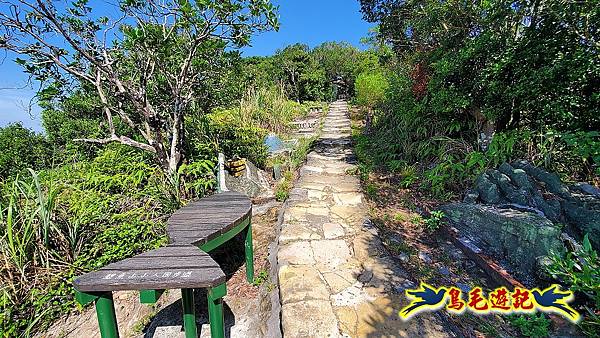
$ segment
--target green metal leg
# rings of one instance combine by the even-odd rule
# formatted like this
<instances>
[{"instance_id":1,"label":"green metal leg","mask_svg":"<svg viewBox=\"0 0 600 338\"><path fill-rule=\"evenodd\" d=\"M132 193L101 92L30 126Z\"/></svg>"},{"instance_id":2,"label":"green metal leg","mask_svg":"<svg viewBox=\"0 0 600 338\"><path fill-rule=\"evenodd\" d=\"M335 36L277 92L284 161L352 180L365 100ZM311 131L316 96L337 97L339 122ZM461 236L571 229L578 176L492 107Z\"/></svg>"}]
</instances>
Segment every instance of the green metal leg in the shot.
<instances>
[{"instance_id":1,"label":"green metal leg","mask_svg":"<svg viewBox=\"0 0 600 338\"><path fill-rule=\"evenodd\" d=\"M95 302L96 310L101 336L103 338L118 338L119 336L115 312L112 294L113 293L109 292L104 294L99 295Z\"/></svg>"},{"instance_id":2,"label":"green metal leg","mask_svg":"<svg viewBox=\"0 0 600 338\"><path fill-rule=\"evenodd\" d=\"M252 232L252 228L250 221L246 230L245 248L246 270L247 281L252 284L254 277L253 253Z\"/></svg>"},{"instance_id":3,"label":"green metal leg","mask_svg":"<svg viewBox=\"0 0 600 338\"><path fill-rule=\"evenodd\" d=\"M141 304L152 304L156 303L164 292L166 290L162 289L158 289L156 290L153 289L149 290L140 290L139 295Z\"/></svg>"},{"instance_id":4,"label":"green metal leg","mask_svg":"<svg viewBox=\"0 0 600 338\"><path fill-rule=\"evenodd\" d=\"M183 308L183 319L185 335L186 338L197 338L197 329L195 311L194 298L193 289L181 289Z\"/></svg>"},{"instance_id":5,"label":"green metal leg","mask_svg":"<svg viewBox=\"0 0 600 338\"><path fill-rule=\"evenodd\" d=\"M208 300L209 320L210 324L211 338L225 338L224 324L223 303L222 297L226 296L226 287L225 283L220 285L209 289L207 295Z\"/></svg>"}]
</instances>

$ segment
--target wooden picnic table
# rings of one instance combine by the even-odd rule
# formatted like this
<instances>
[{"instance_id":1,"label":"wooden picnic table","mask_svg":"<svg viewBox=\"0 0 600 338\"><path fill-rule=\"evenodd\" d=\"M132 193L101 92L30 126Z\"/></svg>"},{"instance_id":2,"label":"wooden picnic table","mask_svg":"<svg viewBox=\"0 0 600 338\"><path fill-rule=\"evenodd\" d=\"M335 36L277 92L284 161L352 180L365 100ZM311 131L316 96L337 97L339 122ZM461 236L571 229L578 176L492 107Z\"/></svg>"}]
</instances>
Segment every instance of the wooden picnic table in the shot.
<instances>
[{"instance_id":1,"label":"wooden picnic table","mask_svg":"<svg viewBox=\"0 0 600 338\"><path fill-rule=\"evenodd\" d=\"M155 303L165 289L181 289L184 314L183 322L187 338L197 338L193 293L193 289L206 288L207 292L211 338L224 338L223 311L222 299L226 294L225 275L218 263L213 260L208 253L245 230L246 273L248 282L253 281L253 254L251 220L252 206L248 196L235 192L223 192L190 203L173 214L167 222L167 231L170 241L168 246L153 250L118 262L112 263L98 270L83 275L75 279L73 283L78 301L83 305L94 300L102 338L114 338L119 336L112 296L112 291L127 290L140 290L140 300L144 303Z\"/></svg>"}]
</instances>

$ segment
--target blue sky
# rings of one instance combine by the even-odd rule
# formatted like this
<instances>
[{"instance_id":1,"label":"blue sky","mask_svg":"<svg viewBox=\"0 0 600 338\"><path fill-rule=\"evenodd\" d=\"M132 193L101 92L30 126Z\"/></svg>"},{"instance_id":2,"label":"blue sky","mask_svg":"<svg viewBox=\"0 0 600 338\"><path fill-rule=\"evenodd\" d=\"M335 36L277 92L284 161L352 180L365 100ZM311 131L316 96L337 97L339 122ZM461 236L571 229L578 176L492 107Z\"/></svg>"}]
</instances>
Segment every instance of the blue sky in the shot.
<instances>
[{"instance_id":1,"label":"blue sky","mask_svg":"<svg viewBox=\"0 0 600 338\"><path fill-rule=\"evenodd\" d=\"M360 48L360 38L366 36L369 30L373 25L362 20L358 0L272 0L279 8L281 29L277 32L267 32L254 37L252 41L252 46L242 49L244 56L267 55L273 54L276 50L297 42L304 43L312 47L327 41L346 41ZM22 73L21 68L11 60L15 58L1 51L0 60L5 60L0 65L0 126L17 121L21 121L23 125L38 131L42 130L39 114L39 108L36 104L33 108L31 117L25 108L35 93L35 83L31 86L26 86L27 77Z\"/></svg>"}]
</instances>

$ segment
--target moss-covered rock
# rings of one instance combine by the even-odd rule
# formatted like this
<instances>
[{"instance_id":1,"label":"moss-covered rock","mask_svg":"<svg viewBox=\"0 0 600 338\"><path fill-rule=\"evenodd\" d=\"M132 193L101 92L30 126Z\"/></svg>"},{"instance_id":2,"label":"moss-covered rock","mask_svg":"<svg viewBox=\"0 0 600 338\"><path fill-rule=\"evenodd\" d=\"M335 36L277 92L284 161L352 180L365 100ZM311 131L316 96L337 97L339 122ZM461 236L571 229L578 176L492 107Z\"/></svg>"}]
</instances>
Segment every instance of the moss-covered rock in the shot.
<instances>
[{"instance_id":1,"label":"moss-covered rock","mask_svg":"<svg viewBox=\"0 0 600 338\"><path fill-rule=\"evenodd\" d=\"M460 231L461 235L470 237L486 253L491 254L501 261L506 262L513 271L521 275L530 275L532 270L536 269L536 258L547 255L551 249L558 249L561 245L560 239L561 230L560 226L554 224L546 218L533 212L526 212L509 209L504 209L478 204L453 203L442 207L451 223Z\"/></svg>"}]
</instances>

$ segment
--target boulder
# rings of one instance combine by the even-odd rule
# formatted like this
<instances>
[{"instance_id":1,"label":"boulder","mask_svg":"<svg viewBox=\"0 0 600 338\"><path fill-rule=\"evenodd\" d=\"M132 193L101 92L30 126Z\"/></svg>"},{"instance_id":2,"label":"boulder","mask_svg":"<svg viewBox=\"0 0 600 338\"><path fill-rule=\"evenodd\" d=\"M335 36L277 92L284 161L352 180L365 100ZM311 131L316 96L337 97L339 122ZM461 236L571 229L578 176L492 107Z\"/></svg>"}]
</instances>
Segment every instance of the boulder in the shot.
<instances>
[{"instance_id":1,"label":"boulder","mask_svg":"<svg viewBox=\"0 0 600 338\"><path fill-rule=\"evenodd\" d=\"M600 251L600 189L586 183L580 183L570 186L564 184L556 174L548 172L525 161L516 161L511 164L505 163L499 166L497 170L489 170L479 176L475 183L475 188L467 193L464 199L464 203L481 203L512 208L519 211L527 210L535 212L555 223L567 225L566 231L573 236L580 239L587 233L595 249Z\"/></svg>"},{"instance_id":2,"label":"boulder","mask_svg":"<svg viewBox=\"0 0 600 338\"><path fill-rule=\"evenodd\" d=\"M225 184L228 190L244 193L252 198L261 197L269 197L273 195L273 192L270 186L268 177L269 175L264 171L258 168L250 161L246 161L246 167L242 175L235 177L225 171Z\"/></svg>"},{"instance_id":3,"label":"boulder","mask_svg":"<svg viewBox=\"0 0 600 338\"><path fill-rule=\"evenodd\" d=\"M579 201L576 202L572 201L563 201L562 205L567 222L572 227L576 237L581 238L583 235L588 234L592 246L598 251L600 251L600 202L591 204Z\"/></svg>"},{"instance_id":4,"label":"boulder","mask_svg":"<svg viewBox=\"0 0 600 338\"><path fill-rule=\"evenodd\" d=\"M544 217L535 213L478 204L453 203L443 206L442 209L453 226L457 228L462 235L471 238L477 246L484 249L486 254L490 254L500 261L506 263L510 269L520 276L529 276L531 271L536 269L538 257L546 256L552 249L558 250L561 246L560 236L561 232L560 227Z\"/></svg>"},{"instance_id":5,"label":"boulder","mask_svg":"<svg viewBox=\"0 0 600 338\"><path fill-rule=\"evenodd\" d=\"M557 175L553 173L549 173L541 168L536 167L529 163L525 161L517 161L513 162L512 166L523 170L530 176L534 178L546 188L550 192L563 198L569 199L569 191L562 183L560 179Z\"/></svg>"},{"instance_id":6,"label":"boulder","mask_svg":"<svg viewBox=\"0 0 600 338\"><path fill-rule=\"evenodd\" d=\"M481 200L486 203L493 204L501 202L501 197L500 192L496 184L491 181L488 173L485 173L478 177L476 184L476 190Z\"/></svg>"}]
</instances>

